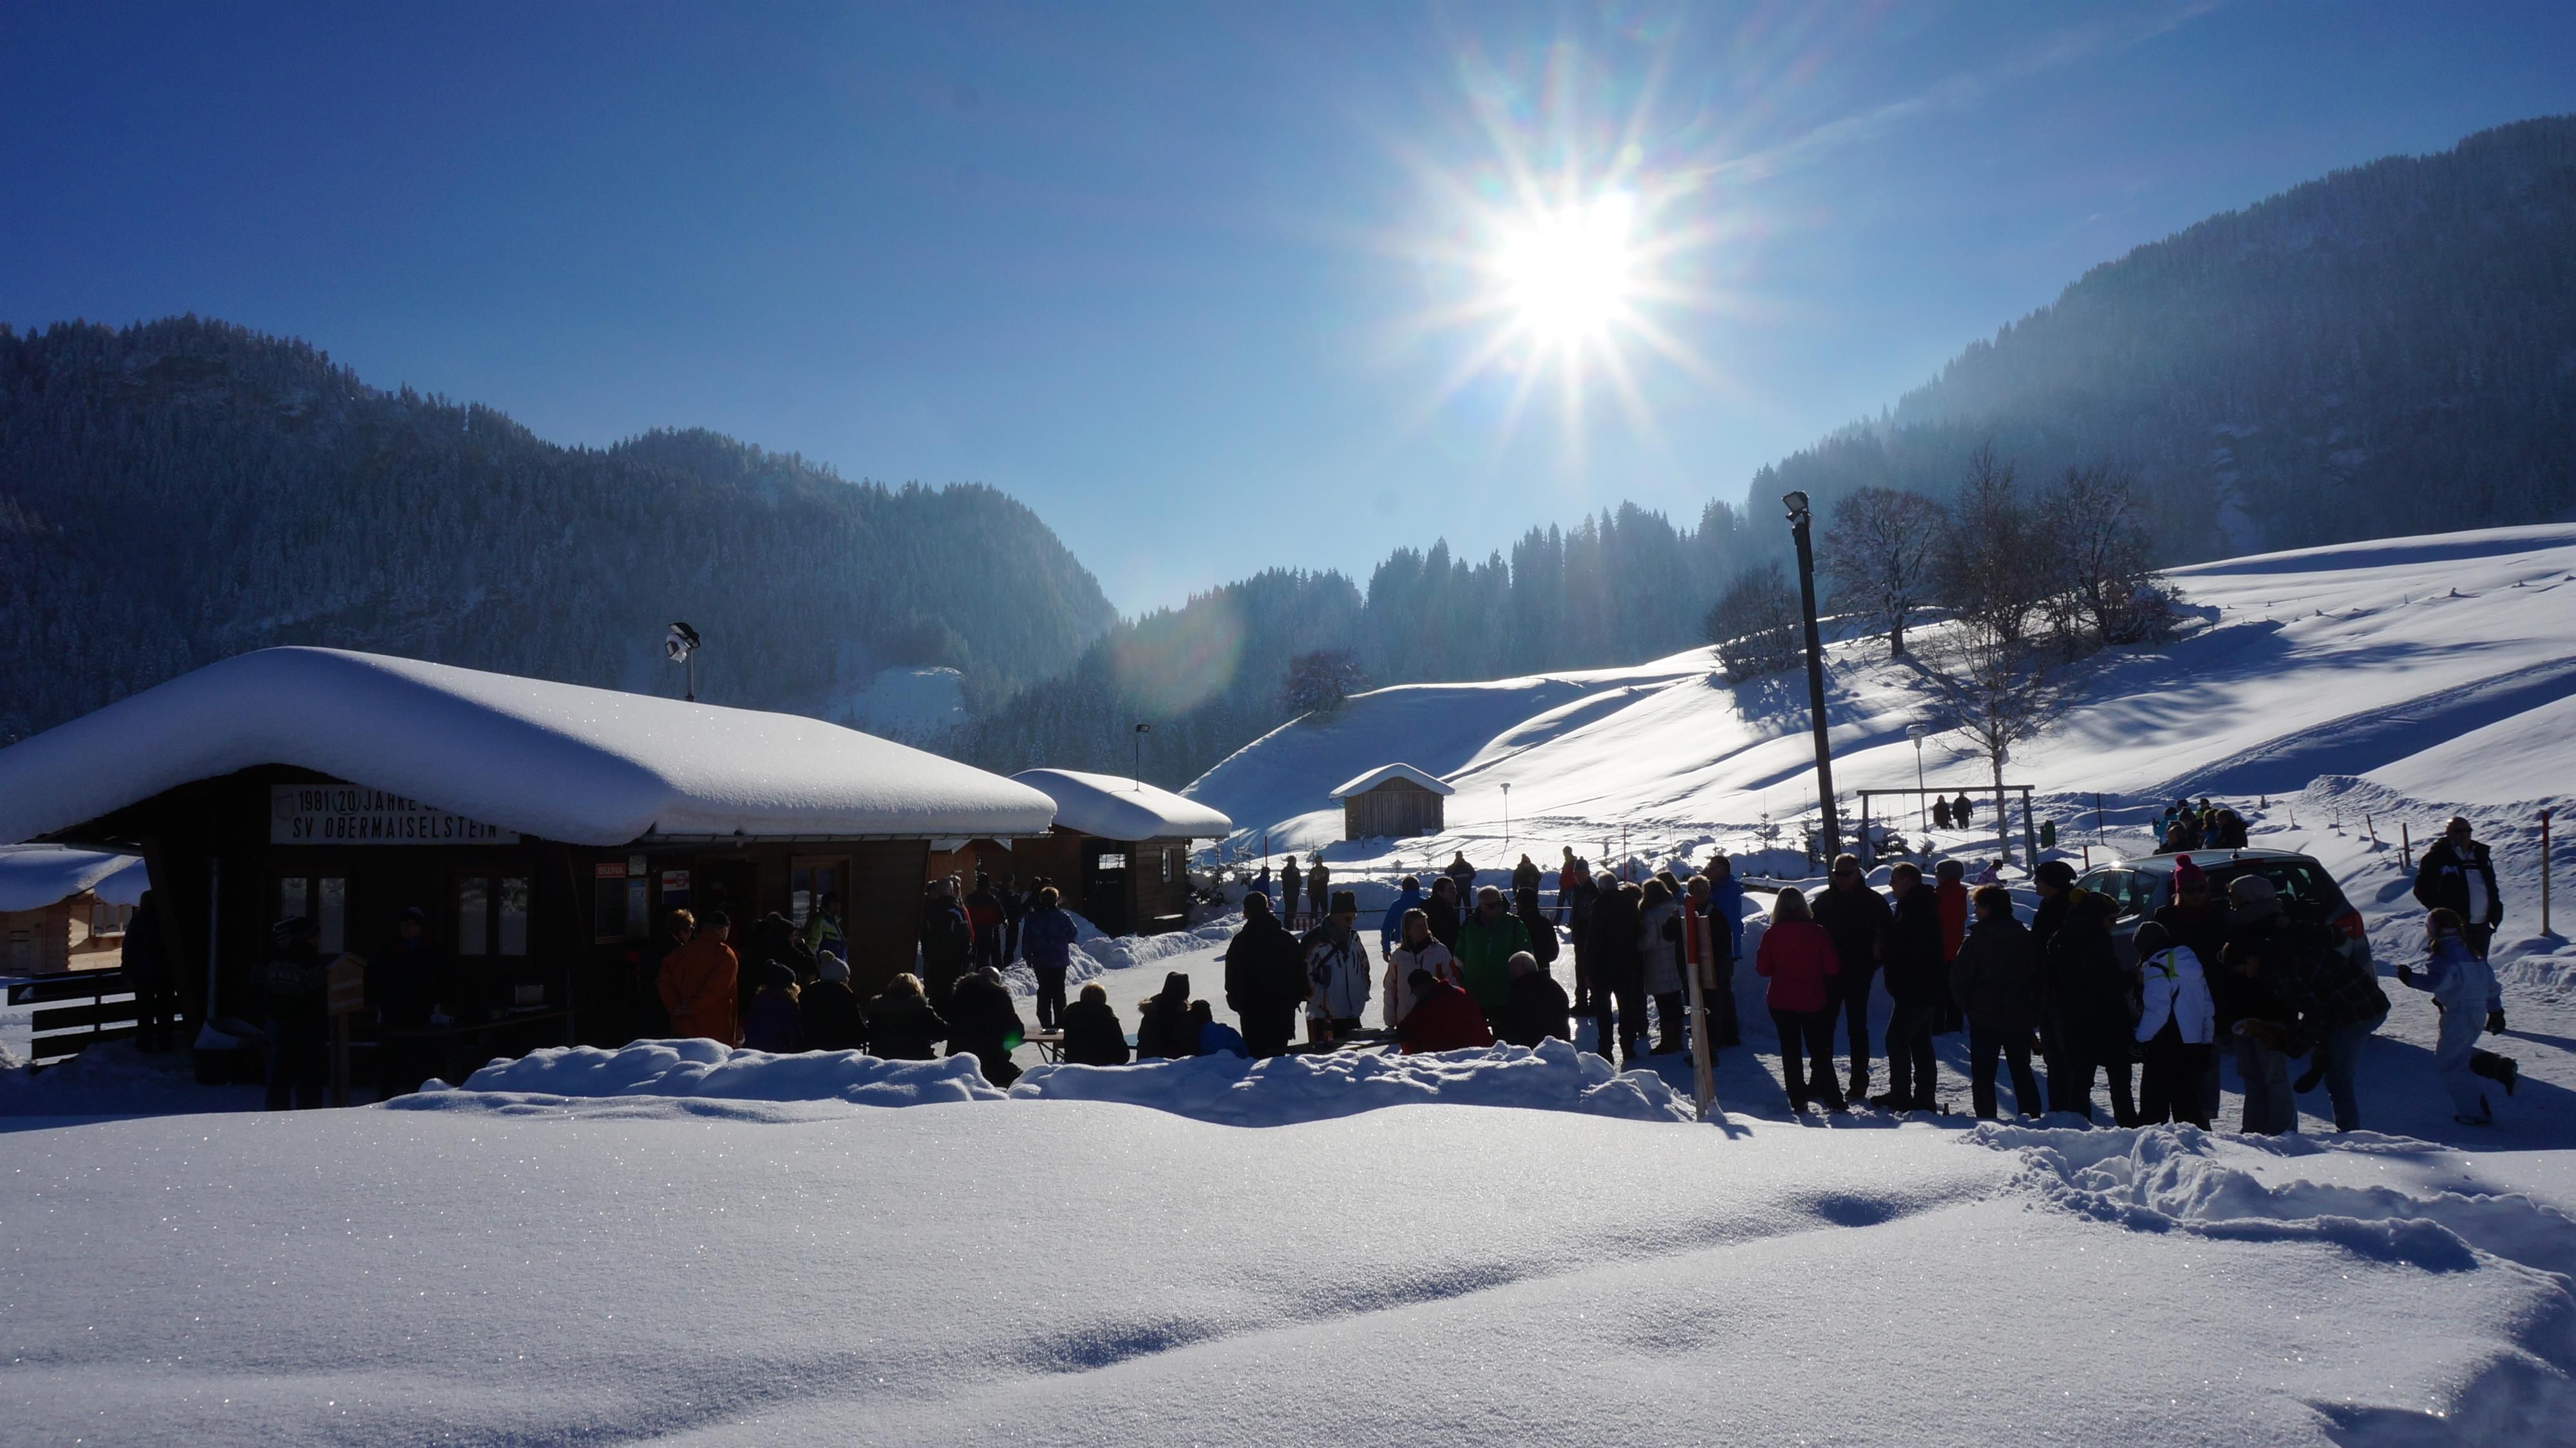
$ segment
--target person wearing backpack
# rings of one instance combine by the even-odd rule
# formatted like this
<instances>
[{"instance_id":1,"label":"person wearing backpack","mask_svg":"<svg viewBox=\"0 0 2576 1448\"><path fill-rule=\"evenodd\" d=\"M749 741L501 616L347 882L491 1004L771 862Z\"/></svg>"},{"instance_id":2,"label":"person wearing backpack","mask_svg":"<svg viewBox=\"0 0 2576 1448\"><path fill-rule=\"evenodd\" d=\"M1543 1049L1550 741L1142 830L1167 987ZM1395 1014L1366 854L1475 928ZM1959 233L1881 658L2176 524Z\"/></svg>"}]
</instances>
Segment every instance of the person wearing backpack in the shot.
<instances>
[{"instance_id":1,"label":"person wearing backpack","mask_svg":"<svg viewBox=\"0 0 2576 1448\"><path fill-rule=\"evenodd\" d=\"M2121 965L2108 929L2116 908L2110 898L2099 893L2069 888L2071 902L2061 926L2043 948L2048 984L2048 1011L2060 1055L2050 1079L2051 1109L2091 1119L2091 1085L2097 1069L2108 1078L2116 1126L2135 1126L2136 1109L2132 1094L2130 1033L2133 1019L2127 1013L2130 979Z\"/></svg>"},{"instance_id":2,"label":"person wearing backpack","mask_svg":"<svg viewBox=\"0 0 2576 1448\"><path fill-rule=\"evenodd\" d=\"M2372 965L2347 953L2341 940L2324 926L2303 926L2309 947L2298 957L2318 1009L2311 1076L2321 1076L2327 1089L2338 1131L2351 1131L2360 1127L2356 1082L2358 1063L2367 1040L2384 1024L2391 1007ZM2302 1089L2313 1089L2313 1082L2302 1079Z\"/></svg>"},{"instance_id":3,"label":"person wearing backpack","mask_svg":"<svg viewBox=\"0 0 2576 1448\"><path fill-rule=\"evenodd\" d=\"M2500 997L2491 966L2466 942L2461 916L2444 906L2430 911L2427 923L2428 966L2420 975L2401 962L2396 971L2400 983L2431 994L2441 1018L2434 1062L2455 1105L2454 1122L2464 1125L2492 1124L2493 1112L2478 1083L2482 1079L2496 1080L2511 1097L2519 1081L2516 1060L2474 1047L2487 1015L2500 1010Z\"/></svg>"},{"instance_id":4,"label":"person wearing backpack","mask_svg":"<svg viewBox=\"0 0 2576 1448\"><path fill-rule=\"evenodd\" d=\"M2138 1118L2141 1126L2185 1121L2207 1131L2211 1115L2203 1108L2199 1084L2214 1035L2215 1011L2203 964L2190 946L2175 941L2164 926L2151 919L2138 925L2133 937L2142 980L2140 1016L2132 1036L2139 1046L2143 1065Z\"/></svg>"}]
</instances>

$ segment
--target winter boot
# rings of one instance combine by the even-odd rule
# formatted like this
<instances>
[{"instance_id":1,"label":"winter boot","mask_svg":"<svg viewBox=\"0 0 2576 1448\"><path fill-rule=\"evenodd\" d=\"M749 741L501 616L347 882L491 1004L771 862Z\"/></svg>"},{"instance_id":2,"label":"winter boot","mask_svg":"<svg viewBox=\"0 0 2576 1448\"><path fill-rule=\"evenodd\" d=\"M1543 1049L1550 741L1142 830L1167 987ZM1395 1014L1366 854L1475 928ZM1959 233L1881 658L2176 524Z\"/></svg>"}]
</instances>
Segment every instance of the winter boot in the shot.
<instances>
[{"instance_id":1,"label":"winter boot","mask_svg":"<svg viewBox=\"0 0 2576 1448\"><path fill-rule=\"evenodd\" d=\"M2482 1094L2479 1100L2479 1115L2455 1114L2453 1119L2456 1124L2475 1126L2484 1126L2493 1124L2492 1111Z\"/></svg>"},{"instance_id":2,"label":"winter boot","mask_svg":"<svg viewBox=\"0 0 2576 1448\"><path fill-rule=\"evenodd\" d=\"M2515 1095L2518 1084L2518 1063L2516 1059L2481 1050L2473 1053L2470 1066L2472 1074L2499 1081L2509 1097Z\"/></svg>"}]
</instances>

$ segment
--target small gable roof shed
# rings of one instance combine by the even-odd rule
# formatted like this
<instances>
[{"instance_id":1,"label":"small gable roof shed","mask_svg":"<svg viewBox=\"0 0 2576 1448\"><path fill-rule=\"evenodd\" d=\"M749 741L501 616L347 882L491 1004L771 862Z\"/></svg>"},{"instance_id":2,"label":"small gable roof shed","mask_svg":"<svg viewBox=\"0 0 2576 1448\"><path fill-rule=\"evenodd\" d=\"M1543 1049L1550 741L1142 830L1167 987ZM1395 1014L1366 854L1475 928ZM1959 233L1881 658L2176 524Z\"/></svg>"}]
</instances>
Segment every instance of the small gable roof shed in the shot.
<instances>
[{"instance_id":1,"label":"small gable roof shed","mask_svg":"<svg viewBox=\"0 0 2576 1448\"><path fill-rule=\"evenodd\" d=\"M1410 764L1390 763L1350 780L1331 792L1345 807L1345 839L1408 838L1440 834L1445 827L1445 798L1455 793L1452 785Z\"/></svg>"}]
</instances>

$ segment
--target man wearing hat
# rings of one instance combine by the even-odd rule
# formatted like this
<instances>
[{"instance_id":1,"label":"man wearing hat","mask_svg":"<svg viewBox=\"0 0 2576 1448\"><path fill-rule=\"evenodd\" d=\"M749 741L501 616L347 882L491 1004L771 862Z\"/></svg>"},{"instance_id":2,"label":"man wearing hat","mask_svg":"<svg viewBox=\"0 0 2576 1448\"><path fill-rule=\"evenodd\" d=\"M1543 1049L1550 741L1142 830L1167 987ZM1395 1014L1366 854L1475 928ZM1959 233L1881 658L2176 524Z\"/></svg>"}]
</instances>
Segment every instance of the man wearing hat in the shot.
<instances>
[{"instance_id":1,"label":"man wearing hat","mask_svg":"<svg viewBox=\"0 0 2576 1448\"><path fill-rule=\"evenodd\" d=\"M265 969L267 1054L266 1108L271 1110L308 1109L323 1106L328 1074L327 964L317 957L318 928L308 916L296 915L280 921L272 928L270 957Z\"/></svg>"},{"instance_id":2,"label":"man wearing hat","mask_svg":"<svg viewBox=\"0 0 2576 1448\"><path fill-rule=\"evenodd\" d=\"M2462 920L2460 936L2478 958L2484 961L2503 911L2489 846L2473 839L2473 827L2465 817L2455 817L2448 822L2443 838L2424 851L2414 884L2413 895L2426 909L2449 908Z\"/></svg>"}]
</instances>

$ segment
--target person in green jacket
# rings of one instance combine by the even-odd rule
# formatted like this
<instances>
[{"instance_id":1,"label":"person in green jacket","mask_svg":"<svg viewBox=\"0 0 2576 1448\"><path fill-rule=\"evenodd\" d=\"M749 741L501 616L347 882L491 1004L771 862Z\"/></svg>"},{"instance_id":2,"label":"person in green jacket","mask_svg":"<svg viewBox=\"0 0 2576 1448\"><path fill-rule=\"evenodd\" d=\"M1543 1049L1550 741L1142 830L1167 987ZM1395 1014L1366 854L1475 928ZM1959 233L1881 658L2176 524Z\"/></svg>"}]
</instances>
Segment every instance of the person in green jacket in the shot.
<instances>
[{"instance_id":1,"label":"person in green jacket","mask_svg":"<svg viewBox=\"0 0 2576 1448\"><path fill-rule=\"evenodd\" d=\"M1492 1020L1506 1007L1510 996L1509 961L1514 954L1531 949L1528 932L1520 920L1510 912L1499 888L1488 886L1477 891L1477 908L1462 926L1454 949L1465 989Z\"/></svg>"},{"instance_id":2,"label":"person in green jacket","mask_svg":"<svg viewBox=\"0 0 2576 1448\"><path fill-rule=\"evenodd\" d=\"M827 951L848 960L849 949L842 923L842 901L838 893L826 893L810 915L802 933L802 940L808 953L818 959Z\"/></svg>"}]
</instances>

